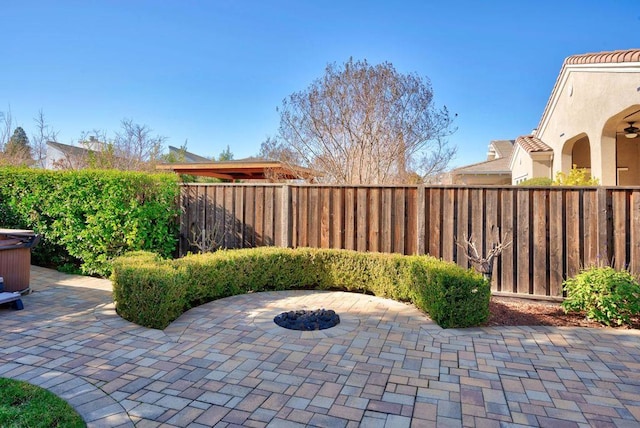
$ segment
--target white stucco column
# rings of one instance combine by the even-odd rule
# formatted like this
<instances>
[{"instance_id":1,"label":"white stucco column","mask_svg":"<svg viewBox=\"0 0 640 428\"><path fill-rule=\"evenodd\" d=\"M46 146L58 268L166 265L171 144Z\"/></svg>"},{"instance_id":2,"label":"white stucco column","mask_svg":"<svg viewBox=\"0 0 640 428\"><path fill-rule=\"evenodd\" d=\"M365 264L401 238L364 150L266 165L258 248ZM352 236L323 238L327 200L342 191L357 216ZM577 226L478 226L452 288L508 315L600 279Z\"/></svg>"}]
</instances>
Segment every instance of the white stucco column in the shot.
<instances>
[{"instance_id":1,"label":"white stucco column","mask_svg":"<svg viewBox=\"0 0 640 428\"><path fill-rule=\"evenodd\" d=\"M599 146L596 144L592 145L591 150L591 172L593 176L599 179L601 185L610 186L616 185L617 178L616 147L615 133L614 136L610 136L602 135Z\"/></svg>"}]
</instances>

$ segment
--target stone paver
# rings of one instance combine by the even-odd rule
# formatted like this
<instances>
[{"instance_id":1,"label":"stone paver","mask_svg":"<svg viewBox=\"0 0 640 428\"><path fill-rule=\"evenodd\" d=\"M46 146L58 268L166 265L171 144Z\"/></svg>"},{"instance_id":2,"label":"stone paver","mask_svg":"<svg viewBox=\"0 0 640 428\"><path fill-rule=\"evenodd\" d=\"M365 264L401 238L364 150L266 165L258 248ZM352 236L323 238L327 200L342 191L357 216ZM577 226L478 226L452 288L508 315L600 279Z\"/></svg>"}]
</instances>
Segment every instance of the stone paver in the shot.
<instances>
[{"instance_id":1,"label":"stone paver","mask_svg":"<svg viewBox=\"0 0 640 428\"><path fill-rule=\"evenodd\" d=\"M120 319L113 309L110 281L69 275L32 266L32 294L22 297L26 309L19 311L0 306L0 377L23 379L49 389L69 402L92 427L171 426L185 427L222 426L276 427L321 426L339 427L504 426L640 426L640 333L632 330L531 327L455 329L443 330L411 305L365 295L338 292L298 291L255 293L227 298L189 310L163 331L144 328ZM332 308L341 315L341 325L321 332L294 332L276 326L271 319L284 310Z\"/></svg>"}]
</instances>

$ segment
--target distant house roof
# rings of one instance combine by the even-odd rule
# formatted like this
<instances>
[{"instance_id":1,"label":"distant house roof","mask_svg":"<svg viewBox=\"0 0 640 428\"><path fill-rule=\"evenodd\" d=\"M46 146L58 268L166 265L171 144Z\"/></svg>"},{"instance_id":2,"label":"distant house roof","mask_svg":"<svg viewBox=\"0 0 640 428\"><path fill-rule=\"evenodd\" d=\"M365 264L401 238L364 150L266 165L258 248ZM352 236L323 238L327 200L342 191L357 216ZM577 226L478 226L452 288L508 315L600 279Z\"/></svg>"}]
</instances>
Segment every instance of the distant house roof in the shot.
<instances>
[{"instance_id":1,"label":"distant house roof","mask_svg":"<svg viewBox=\"0 0 640 428\"><path fill-rule=\"evenodd\" d=\"M489 160L468 165L452 170L452 175L510 175L511 171L509 167L509 162L513 148L514 140L492 140L489 145L490 151L492 147L497 157Z\"/></svg>"},{"instance_id":2,"label":"distant house roof","mask_svg":"<svg viewBox=\"0 0 640 428\"><path fill-rule=\"evenodd\" d=\"M223 161L192 162L184 163L160 164L155 167L160 170L166 170L181 174L212 177L230 180L263 180L275 177L283 179L311 179L317 176L317 172L307 168L296 166L290 166L278 161L271 161L258 158L248 158L239 160Z\"/></svg>"},{"instance_id":3,"label":"distant house roof","mask_svg":"<svg viewBox=\"0 0 640 428\"><path fill-rule=\"evenodd\" d=\"M513 149L513 140L493 140L490 144L495 150L498 157L509 157Z\"/></svg>"},{"instance_id":4,"label":"distant house roof","mask_svg":"<svg viewBox=\"0 0 640 428\"><path fill-rule=\"evenodd\" d=\"M176 156L183 157L185 162L191 163L200 162L211 162L211 159L189 152L181 148L177 148L172 146L168 146L170 154L175 154Z\"/></svg>"},{"instance_id":5,"label":"distant house roof","mask_svg":"<svg viewBox=\"0 0 640 428\"><path fill-rule=\"evenodd\" d=\"M516 139L516 144L521 146L527 153L538 152L551 152L554 150L536 137L530 135L526 136L521 136Z\"/></svg>"},{"instance_id":6,"label":"distant house roof","mask_svg":"<svg viewBox=\"0 0 640 428\"><path fill-rule=\"evenodd\" d=\"M93 152L94 151L81 147L73 146L52 141L48 141L46 144L54 148L67 155L76 156L83 156Z\"/></svg>"},{"instance_id":7,"label":"distant house roof","mask_svg":"<svg viewBox=\"0 0 640 428\"><path fill-rule=\"evenodd\" d=\"M496 159L477 163L458 168L452 171L452 175L492 175L511 174L511 170L509 168L509 157L503 157Z\"/></svg>"}]
</instances>

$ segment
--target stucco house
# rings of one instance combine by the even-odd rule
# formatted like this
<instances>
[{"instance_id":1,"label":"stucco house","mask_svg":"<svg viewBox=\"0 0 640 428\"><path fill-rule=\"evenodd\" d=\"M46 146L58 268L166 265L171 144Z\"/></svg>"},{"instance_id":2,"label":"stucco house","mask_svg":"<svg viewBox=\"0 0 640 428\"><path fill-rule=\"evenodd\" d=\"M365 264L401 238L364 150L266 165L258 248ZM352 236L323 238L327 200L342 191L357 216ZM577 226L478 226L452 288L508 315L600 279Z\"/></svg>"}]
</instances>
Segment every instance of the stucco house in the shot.
<instances>
[{"instance_id":1,"label":"stucco house","mask_svg":"<svg viewBox=\"0 0 640 428\"><path fill-rule=\"evenodd\" d=\"M537 128L530 135L518 137L515 141L508 168L511 172L511 183L516 184L529 178L538 177L554 178L558 172L568 173L572 167L585 168L603 185L640 185L640 103L640 48L569 56L564 62ZM496 181L488 184L502 184Z\"/></svg>"},{"instance_id":2,"label":"stucco house","mask_svg":"<svg viewBox=\"0 0 640 428\"><path fill-rule=\"evenodd\" d=\"M451 184L477 185L506 185L511 184L512 176L509 166L514 144L514 140L495 140L490 142L488 148L487 157L485 161L458 168L451 171Z\"/></svg>"}]
</instances>

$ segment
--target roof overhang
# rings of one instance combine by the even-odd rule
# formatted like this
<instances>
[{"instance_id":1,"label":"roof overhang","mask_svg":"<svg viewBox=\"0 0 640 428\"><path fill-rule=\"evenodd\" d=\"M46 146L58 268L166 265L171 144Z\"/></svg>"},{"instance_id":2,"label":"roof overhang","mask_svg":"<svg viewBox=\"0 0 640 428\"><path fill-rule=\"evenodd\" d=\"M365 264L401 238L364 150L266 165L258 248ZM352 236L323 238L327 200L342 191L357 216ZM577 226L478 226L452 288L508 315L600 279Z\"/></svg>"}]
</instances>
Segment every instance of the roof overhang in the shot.
<instances>
[{"instance_id":1,"label":"roof overhang","mask_svg":"<svg viewBox=\"0 0 640 428\"><path fill-rule=\"evenodd\" d=\"M159 170L172 171L176 173L189 175L211 177L228 180L261 180L270 179L276 177L282 179L309 179L319 176L317 172L307 168L296 166L290 166L277 161L260 161L256 162L234 161L223 161L219 162L185 163L158 164L155 168Z\"/></svg>"}]
</instances>

